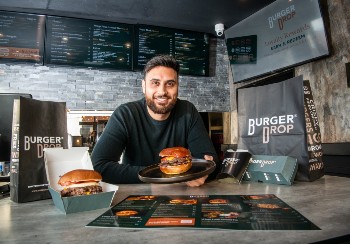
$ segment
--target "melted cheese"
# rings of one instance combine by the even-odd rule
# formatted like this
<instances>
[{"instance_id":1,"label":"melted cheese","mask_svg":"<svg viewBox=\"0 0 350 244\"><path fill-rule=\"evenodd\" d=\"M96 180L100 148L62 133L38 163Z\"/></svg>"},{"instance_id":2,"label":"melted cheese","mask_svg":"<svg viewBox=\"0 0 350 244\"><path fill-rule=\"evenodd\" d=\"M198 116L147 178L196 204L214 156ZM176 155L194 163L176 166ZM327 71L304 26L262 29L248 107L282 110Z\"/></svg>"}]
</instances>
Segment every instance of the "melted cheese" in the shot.
<instances>
[{"instance_id":1,"label":"melted cheese","mask_svg":"<svg viewBox=\"0 0 350 244\"><path fill-rule=\"evenodd\" d=\"M65 188L83 187L88 186L92 186L97 185L98 187L99 183L97 182L88 182L86 183L72 184Z\"/></svg>"}]
</instances>

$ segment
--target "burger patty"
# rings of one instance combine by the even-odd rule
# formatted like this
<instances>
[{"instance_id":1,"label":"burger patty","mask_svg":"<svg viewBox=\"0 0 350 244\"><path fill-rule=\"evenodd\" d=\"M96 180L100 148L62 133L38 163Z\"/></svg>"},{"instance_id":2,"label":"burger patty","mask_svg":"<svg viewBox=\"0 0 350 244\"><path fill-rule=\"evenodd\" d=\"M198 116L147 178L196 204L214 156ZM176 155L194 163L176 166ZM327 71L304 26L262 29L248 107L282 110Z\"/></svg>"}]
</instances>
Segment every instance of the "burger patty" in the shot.
<instances>
[{"instance_id":1,"label":"burger patty","mask_svg":"<svg viewBox=\"0 0 350 244\"><path fill-rule=\"evenodd\" d=\"M61 191L61 196L64 197L74 196L85 195L96 194L102 192L102 188L101 186L93 185L92 186L78 187L70 188L66 188Z\"/></svg>"},{"instance_id":2,"label":"burger patty","mask_svg":"<svg viewBox=\"0 0 350 244\"><path fill-rule=\"evenodd\" d=\"M171 166L175 166L183 164L187 164L189 159L187 158L176 158L169 160L165 160L160 163L159 166L166 167Z\"/></svg>"}]
</instances>

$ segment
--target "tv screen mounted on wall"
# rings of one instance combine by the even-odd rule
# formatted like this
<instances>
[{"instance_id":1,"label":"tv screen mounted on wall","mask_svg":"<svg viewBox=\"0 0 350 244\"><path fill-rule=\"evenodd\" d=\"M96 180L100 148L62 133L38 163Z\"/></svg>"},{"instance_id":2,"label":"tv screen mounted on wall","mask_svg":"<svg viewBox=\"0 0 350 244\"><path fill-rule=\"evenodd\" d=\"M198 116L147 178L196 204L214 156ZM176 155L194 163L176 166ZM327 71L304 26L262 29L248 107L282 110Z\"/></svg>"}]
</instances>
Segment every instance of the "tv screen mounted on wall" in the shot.
<instances>
[{"instance_id":1,"label":"tv screen mounted on wall","mask_svg":"<svg viewBox=\"0 0 350 244\"><path fill-rule=\"evenodd\" d=\"M45 16L43 15L32 14L12 12L0 11L0 63L8 63L12 62L23 63L43 64L44 41L45 25Z\"/></svg>"},{"instance_id":2,"label":"tv screen mounted on wall","mask_svg":"<svg viewBox=\"0 0 350 244\"><path fill-rule=\"evenodd\" d=\"M318 0L278 0L225 31L225 39L234 82L239 82L282 70L296 66L329 55L329 50L327 40L326 32Z\"/></svg>"},{"instance_id":3,"label":"tv screen mounted on wall","mask_svg":"<svg viewBox=\"0 0 350 244\"><path fill-rule=\"evenodd\" d=\"M179 61L180 65L180 74L185 75L204 76L208 76L209 70L209 35L205 33L182 30L148 25L138 25L135 29L135 41L134 64L134 70L142 70L149 59L159 54L164 54L171 55Z\"/></svg>"},{"instance_id":4,"label":"tv screen mounted on wall","mask_svg":"<svg viewBox=\"0 0 350 244\"><path fill-rule=\"evenodd\" d=\"M132 70L133 34L133 26L126 24L110 22L72 18L53 16L47 16L46 33L45 58L45 64L52 65L64 65L97 68L102 68L122 70Z\"/></svg>"}]
</instances>

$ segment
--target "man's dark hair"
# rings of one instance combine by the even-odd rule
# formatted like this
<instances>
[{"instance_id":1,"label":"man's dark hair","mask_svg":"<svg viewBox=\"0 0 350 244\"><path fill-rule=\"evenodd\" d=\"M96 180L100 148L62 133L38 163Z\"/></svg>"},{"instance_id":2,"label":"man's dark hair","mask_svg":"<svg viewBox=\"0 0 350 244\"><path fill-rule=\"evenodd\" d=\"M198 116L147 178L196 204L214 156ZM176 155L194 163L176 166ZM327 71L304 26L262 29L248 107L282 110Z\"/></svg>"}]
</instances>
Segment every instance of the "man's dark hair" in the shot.
<instances>
[{"instance_id":1,"label":"man's dark hair","mask_svg":"<svg viewBox=\"0 0 350 244\"><path fill-rule=\"evenodd\" d=\"M174 57L167 55L159 55L154 57L148 61L144 68L144 78L148 72L152 69L158 66L162 66L166 67L171 68L177 72L177 75L179 75L180 68L180 64L178 63Z\"/></svg>"}]
</instances>

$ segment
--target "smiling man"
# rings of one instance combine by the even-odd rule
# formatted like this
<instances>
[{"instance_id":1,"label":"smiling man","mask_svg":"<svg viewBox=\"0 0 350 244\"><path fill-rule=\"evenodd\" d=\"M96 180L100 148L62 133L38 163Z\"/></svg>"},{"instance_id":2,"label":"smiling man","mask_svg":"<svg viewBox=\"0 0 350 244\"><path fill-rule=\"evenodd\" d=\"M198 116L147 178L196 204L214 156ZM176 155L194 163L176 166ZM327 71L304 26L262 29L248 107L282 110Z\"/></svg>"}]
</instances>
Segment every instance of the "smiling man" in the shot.
<instances>
[{"instance_id":1,"label":"smiling man","mask_svg":"<svg viewBox=\"0 0 350 244\"><path fill-rule=\"evenodd\" d=\"M193 158L203 158L207 160L213 160L217 163L217 156L215 150L206 130L200 115L194 105L187 101L178 99L179 79L179 73L180 65L172 56L161 55L153 58L147 63L144 69L144 78L142 81L142 87L145 97L137 101L127 103L120 106L116 109L110 118L98 142L95 146L91 157L93 164L95 170L101 173L103 181L114 184L131 183L142 183L138 177L138 172L142 169L150 165L159 163L159 152L165 148L180 146L190 149ZM204 184L207 176L201 178L186 182L187 185L192 187Z\"/></svg>"},{"instance_id":2,"label":"smiling man","mask_svg":"<svg viewBox=\"0 0 350 244\"><path fill-rule=\"evenodd\" d=\"M147 105L147 109L151 117L156 120L164 120L168 118L172 109L173 109L176 104L178 93L178 78L177 71L169 67L159 66L160 67L155 67L147 71L145 78L142 82L143 92L145 95Z\"/></svg>"}]
</instances>

